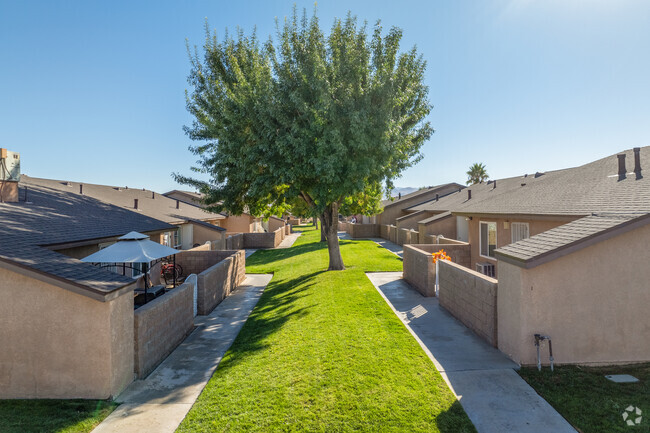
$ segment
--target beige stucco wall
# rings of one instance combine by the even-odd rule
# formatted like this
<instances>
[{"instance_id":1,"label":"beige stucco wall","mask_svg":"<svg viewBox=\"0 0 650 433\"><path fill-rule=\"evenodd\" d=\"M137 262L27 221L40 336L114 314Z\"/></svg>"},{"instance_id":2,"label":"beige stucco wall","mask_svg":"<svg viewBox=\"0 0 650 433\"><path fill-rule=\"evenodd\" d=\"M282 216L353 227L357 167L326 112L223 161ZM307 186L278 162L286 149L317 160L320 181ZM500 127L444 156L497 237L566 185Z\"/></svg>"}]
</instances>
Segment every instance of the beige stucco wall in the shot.
<instances>
[{"instance_id":1,"label":"beige stucco wall","mask_svg":"<svg viewBox=\"0 0 650 433\"><path fill-rule=\"evenodd\" d=\"M357 224L347 223L347 232L351 238L356 239L372 238L379 237L379 226L376 224Z\"/></svg>"},{"instance_id":2,"label":"beige stucco wall","mask_svg":"<svg viewBox=\"0 0 650 433\"><path fill-rule=\"evenodd\" d=\"M398 229L404 228L409 229L418 230L418 225L419 221L423 220L430 217L434 215L433 212L425 211L418 211L420 212L415 212L402 217L396 220L396 225Z\"/></svg>"},{"instance_id":3,"label":"beige stucco wall","mask_svg":"<svg viewBox=\"0 0 650 433\"><path fill-rule=\"evenodd\" d=\"M102 302L63 289L6 269L0 269L0 355L0 398L91 398L104 399L118 395L133 379L133 291L128 291L110 302Z\"/></svg>"},{"instance_id":4,"label":"beige stucco wall","mask_svg":"<svg viewBox=\"0 0 650 433\"><path fill-rule=\"evenodd\" d=\"M220 240L225 237L226 232L222 232L208 228L198 224L193 224L193 244L204 244L209 241L209 242Z\"/></svg>"},{"instance_id":5,"label":"beige stucco wall","mask_svg":"<svg viewBox=\"0 0 650 433\"><path fill-rule=\"evenodd\" d=\"M650 361L650 274L648 263L648 246L650 242L650 225L648 225L594 245L528 270L499 261L499 295L498 299L499 349L521 364L534 364L537 360L532 336L536 333L551 335L554 355L556 363L605 364ZM544 347L542 359L548 361L548 348Z\"/></svg>"},{"instance_id":6,"label":"beige stucco wall","mask_svg":"<svg viewBox=\"0 0 650 433\"><path fill-rule=\"evenodd\" d=\"M471 268L474 270L477 262L486 262L496 264L497 260L480 256L479 227L480 222L496 222L497 226L497 248L503 247L511 243L511 235L510 224L514 222L529 223L529 234L531 237L543 232L559 226L571 221L571 219L557 220L541 220L514 218L473 217L469 224L468 241L471 246ZM506 229L504 223L509 223ZM498 269L495 268L498 277Z\"/></svg>"},{"instance_id":7,"label":"beige stucco wall","mask_svg":"<svg viewBox=\"0 0 650 433\"><path fill-rule=\"evenodd\" d=\"M18 182L12 181L0 181L0 189L2 196L2 202L8 203L15 202L19 202L20 198L19 197L19 191ZM21 199L24 200L24 197Z\"/></svg>"},{"instance_id":8,"label":"beige stucco wall","mask_svg":"<svg viewBox=\"0 0 650 433\"><path fill-rule=\"evenodd\" d=\"M241 215L232 215L228 217L222 221L221 226L227 230L228 234L239 233L250 233L253 228L253 219L250 215L245 214Z\"/></svg>"},{"instance_id":9,"label":"beige stucco wall","mask_svg":"<svg viewBox=\"0 0 650 433\"><path fill-rule=\"evenodd\" d=\"M422 224L418 224L417 228L420 233L426 235L442 235L446 238L453 239L457 239L457 230L456 217L452 215L432 222Z\"/></svg>"}]
</instances>

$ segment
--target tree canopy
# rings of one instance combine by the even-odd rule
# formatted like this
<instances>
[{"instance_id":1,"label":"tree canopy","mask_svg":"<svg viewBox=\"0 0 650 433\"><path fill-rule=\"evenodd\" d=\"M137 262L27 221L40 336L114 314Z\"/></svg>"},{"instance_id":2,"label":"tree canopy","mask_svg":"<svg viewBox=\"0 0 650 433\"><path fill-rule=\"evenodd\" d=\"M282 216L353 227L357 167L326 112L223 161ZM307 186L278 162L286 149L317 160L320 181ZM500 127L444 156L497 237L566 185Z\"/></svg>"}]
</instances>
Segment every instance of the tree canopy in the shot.
<instances>
[{"instance_id":1,"label":"tree canopy","mask_svg":"<svg viewBox=\"0 0 650 433\"><path fill-rule=\"evenodd\" d=\"M190 138L201 143L189 149L200 157L195 171L209 175L209 182L174 174L179 182L197 187L205 196L205 203L213 210L224 210L237 214L246 210L255 214L266 214L286 205L287 201L298 197L318 215L325 228L330 256L330 269L344 269L338 246L337 228L338 210L343 205L351 211L362 210L378 211L382 188L392 189L394 178L421 158L420 147L434 132L426 118L431 108L427 98L428 90L423 81L426 63L414 48L406 52L398 51L403 31L392 27L385 35L379 21L372 28L372 34L349 13L345 19L336 19L327 37L321 30L316 12L309 19L305 12L300 19L295 9L293 16L278 25L277 37L261 44L255 33L248 35L239 30L233 38L228 34L221 40L206 27L207 35L201 58L196 49L191 58L191 70L188 80L193 89L187 96L187 108L194 118L192 125L184 128Z\"/></svg>"},{"instance_id":2,"label":"tree canopy","mask_svg":"<svg viewBox=\"0 0 650 433\"><path fill-rule=\"evenodd\" d=\"M466 173L468 177L466 184L469 185L480 183L487 180L489 176L486 170L486 166L481 163L474 163L469 169Z\"/></svg>"}]
</instances>

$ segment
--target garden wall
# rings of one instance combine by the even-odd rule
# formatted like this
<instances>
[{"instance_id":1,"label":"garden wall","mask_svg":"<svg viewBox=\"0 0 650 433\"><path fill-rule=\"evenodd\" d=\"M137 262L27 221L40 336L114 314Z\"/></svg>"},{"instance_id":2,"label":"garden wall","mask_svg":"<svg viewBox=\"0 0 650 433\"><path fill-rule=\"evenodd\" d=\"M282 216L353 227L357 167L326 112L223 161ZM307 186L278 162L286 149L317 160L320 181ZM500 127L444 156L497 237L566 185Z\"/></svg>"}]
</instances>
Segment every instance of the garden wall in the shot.
<instances>
[{"instance_id":1,"label":"garden wall","mask_svg":"<svg viewBox=\"0 0 650 433\"><path fill-rule=\"evenodd\" d=\"M469 328L493 346L497 347L497 297L498 283L496 279L491 278L455 263L444 260L439 260L439 304Z\"/></svg>"},{"instance_id":2,"label":"garden wall","mask_svg":"<svg viewBox=\"0 0 650 433\"><path fill-rule=\"evenodd\" d=\"M379 237L379 226L376 224L354 224L350 223L346 226L349 227L347 231L351 238L355 239L374 238Z\"/></svg>"},{"instance_id":3,"label":"garden wall","mask_svg":"<svg viewBox=\"0 0 650 433\"><path fill-rule=\"evenodd\" d=\"M425 244L405 245L403 252L403 278L424 296L435 296L435 279L436 275L435 266L432 259L432 253L443 249L451 258L453 262L463 266L469 266L470 262L470 245L465 243L455 244Z\"/></svg>"},{"instance_id":4,"label":"garden wall","mask_svg":"<svg viewBox=\"0 0 650 433\"><path fill-rule=\"evenodd\" d=\"M241 250L229 251L230 255L219 262L198 274L197 310L199 315L207 315L227 296L238 286L242 283L245 278L245 251Z\"/></svg>"},{"instance_id":5,"label":"garden wall","mask_svg":"<svg viewBox=\"0 0 650 433\"><path fill-rule=\"evenodd\" d=\"M145 377L180 344L193 329L193 299L194 285L190 283L185 283L135 310L134 315L134 369L136 376L140 379Z\"/></svg>"},{"instance_id":6,"label":"garden wall","mask_svg":"<svg viewBox=\"0 0 650 433\"><path fill-rule=\"evenodd\" d=\"M226 250L236 250L243 249L244 247L244 238L242 233L238 233L240 234L236 234L229 236L226 240Z\"/></svg>"},{"instance_id":7,"label":"garden wall","mask_svg":"<svg viewBox=\"0 0 650 433\"><path fill-rule=\"evenodd\" d=\"M283 230L278 229L273 232L259 233L243 233L243 248L274 248L278 246L281 242L284 236Z\"/></svg>"}]
</instances>

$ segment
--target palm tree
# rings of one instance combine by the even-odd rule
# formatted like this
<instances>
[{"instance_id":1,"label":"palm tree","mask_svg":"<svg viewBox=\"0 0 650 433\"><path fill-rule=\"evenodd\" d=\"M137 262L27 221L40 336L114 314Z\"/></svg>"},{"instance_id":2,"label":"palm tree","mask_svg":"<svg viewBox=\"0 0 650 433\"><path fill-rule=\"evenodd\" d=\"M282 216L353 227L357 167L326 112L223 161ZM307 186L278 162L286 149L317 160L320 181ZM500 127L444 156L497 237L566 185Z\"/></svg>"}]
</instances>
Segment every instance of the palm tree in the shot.
<instances>
[{"instance_id":1,"label":"palm tree","mask_svg":"<svg viewBox=\"0 0 650 433\"><path fill-rule=\"evenodd\" d=\"M489 175L486 171L485 165L481 163L475 163L471 165L469 171L467 171L468 179L466 183L467 185L471 185L475 184L480 183L488 179Z\"/></svg>"}]
</instances>

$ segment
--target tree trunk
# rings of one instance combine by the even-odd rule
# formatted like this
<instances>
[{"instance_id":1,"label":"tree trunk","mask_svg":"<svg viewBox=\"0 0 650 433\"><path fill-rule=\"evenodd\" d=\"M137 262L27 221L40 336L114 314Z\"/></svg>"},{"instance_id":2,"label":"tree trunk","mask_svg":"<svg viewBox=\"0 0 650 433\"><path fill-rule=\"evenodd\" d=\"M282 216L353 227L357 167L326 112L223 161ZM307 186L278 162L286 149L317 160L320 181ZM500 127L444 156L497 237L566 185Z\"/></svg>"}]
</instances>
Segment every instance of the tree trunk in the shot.
<instances>
[{"instance_id":1,"label":"tree trunk","mask_svg":"<svg viewBox=\"0 0 650 433\"><path fill-rule=\"evenodd\" d=\"M319 241L324 242L327 240L327 236L325 220L323 216L319 216L318 219L320 219L321 225L320 223L321 240Z\"/></svg>"},{"instance_id":2,"label":"tree trunk","mask_svg":"<svg viewBox=\"0 0 650 433\"><path fill-rule=\"evenodd\" d=\"M323 213L322 218L323 224L328 246L329 260L329 265L328 270L344 270L345 268L340 251L338 236L338 203L335 202L328 206Z\"/></svg>"}]
</instances>

